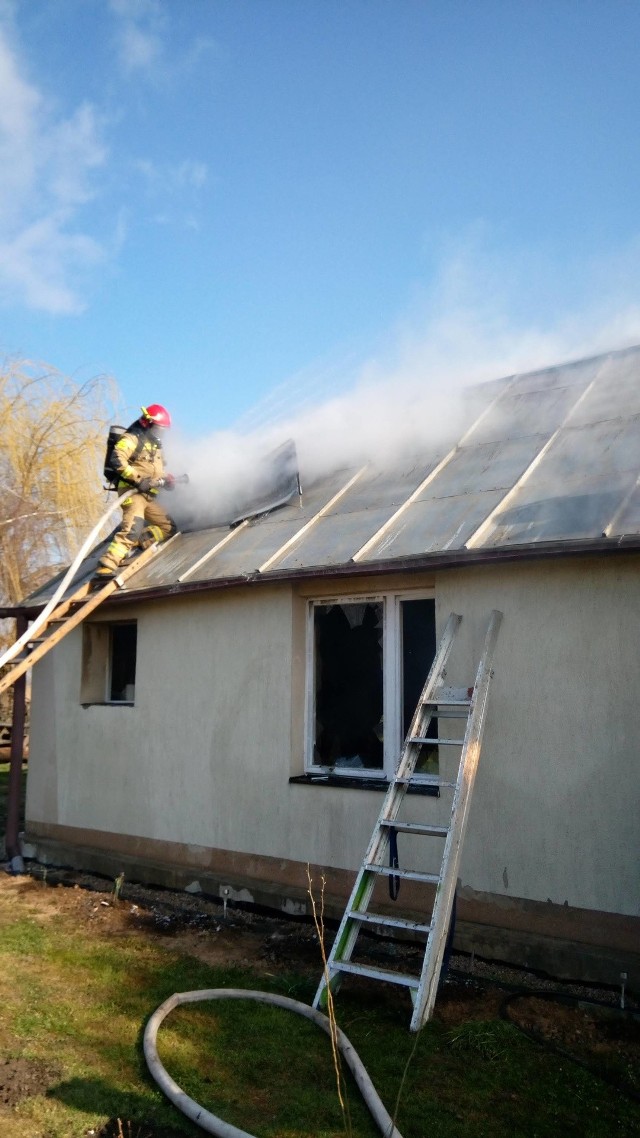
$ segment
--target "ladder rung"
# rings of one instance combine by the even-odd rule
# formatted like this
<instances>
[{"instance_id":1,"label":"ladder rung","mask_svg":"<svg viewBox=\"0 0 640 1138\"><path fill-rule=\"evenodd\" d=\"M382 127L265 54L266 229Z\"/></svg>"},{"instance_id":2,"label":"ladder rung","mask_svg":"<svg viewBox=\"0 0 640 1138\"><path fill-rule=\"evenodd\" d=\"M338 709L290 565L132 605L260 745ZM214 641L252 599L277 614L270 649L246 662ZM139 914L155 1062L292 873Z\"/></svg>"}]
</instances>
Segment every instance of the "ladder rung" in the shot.
<instances>
[{"instance_id":1,"label":"ladder rung","mask_svg":"<svg viewBox=\"0 0 640 1138\"><path fill-rule=\"evenodd\" d=\"M422 706L445 707L469 707L471 704L471 699L464 699L460 700L452 699L443 699L441 700L435 699L433 700L425 700L422 702Z\"/></svg>"},{"instance_id":2,"label":"ladder rung","mask_svg":"<svg viewBox=\"0 0 640 1138\"><path fill-rule=\"evenodd\" d=\"M468 711L459 709L457 710L444 711L440 709L435 712L433 719L462 719L467 720L469 719L469 715Z\"/></svg>"},{"instance_id":3,"label":"ladder rung","mask_svg":"<svg viewBox=\"0 0 640 1138\"><path fill-rule=\"evenodd\" d=\"M419 978L411 975L378 969L369 966L337 961L333 961L330 966L332 973L336 971L359 975L380 981L384 981L416 989L419 987Z\"/></svg>"},{"instance_id":4,"label":"ladder rung","mask_svg":"<svg viewBox=\"0 0 640 1138\"><path fill-rule=\"evenodd\" d=\"M442 738L422 737L413 737L407 740L409 743L418 744L444 745L461 746L464 744L464 740L458 740Z\"/></svg>"},{"instance_id":5,"label":"ladder rung","mask_svg":"<svg viewBox=\"0 0 640 1138\"><path fill-rule=\"evenodd\" d=\"M361 912L354 910L349 910L347 915L354 920L381 926L397 928L418 932L430 933L432 925L403 918L381 915L369 912Z\"/></svg>"},{"instance_id":6,"label":"ladder rung","mask_svg":"<svg viewBox=\"0 0 640 1138\"><path fill-rule=\"evenodd\" d=\"M365 863L363 867L365 871L370 871L384 876L393 877L398 877L404 879L434 884L438 883L440 879L438 874L433 874L415 870L404 870L399 868L386 866L377 865L373 863Z\"/></svg>"},{"instance_id":7,"label":"ladder rung","mask_svg":"<svg viewBox=\"0 0 640 1138\"><path fill-rule=\"evenodd\" d=\"M400 832L412 833L430 836L446 836L448 833L448 827L409 822L401 822L396 820L384 819L380 823L381 826L387 826L395 829Z\"/></svg>"},{"instance_id":8,"label":"ladder rung","mask_svg":"<svg viewBox=\"0 0 640 1138\"><path fill-rule=\"evenodd\" d=\"M414 774L410 776L398 776L393 779L396 784L408 785L413 782L416 785L433 786L437 788L443 787L447 788L455 788L457 784L455 782L445 781L433 776L418 774Z\"/></svg>"}]
</instances>

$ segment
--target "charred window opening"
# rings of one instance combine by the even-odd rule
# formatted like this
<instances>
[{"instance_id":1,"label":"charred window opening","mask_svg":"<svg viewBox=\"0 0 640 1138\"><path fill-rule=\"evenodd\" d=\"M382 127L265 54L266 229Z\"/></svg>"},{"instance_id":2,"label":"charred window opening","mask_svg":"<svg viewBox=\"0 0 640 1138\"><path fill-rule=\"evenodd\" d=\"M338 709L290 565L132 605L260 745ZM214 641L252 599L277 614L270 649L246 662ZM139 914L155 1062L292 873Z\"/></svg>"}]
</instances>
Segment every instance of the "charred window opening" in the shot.
<instances>
[{"instance_id":1,"label":"charred window opening","mask_svg":"<svg viewBox=\"0 0 640 1138\"><path fill-rule=\"evenodd\" d=\"M133 703L135 695L136 656L137 642L137 625L134 623L112 624L110 630L110 659L108 693L108 701L113 702Z\"/></svg>"},{"instance_id":2,"label":"charred window opening","mask_svg":"<svg viewBox=\"0 0 640 1138\"><path fill-rule=\"evenodd\" d=\"M349 776L351 782L373 778L389 780L396 769L406 737L437 649L434 594L402 592L373 596L309 601L306 770L312 778ZM438 772L438 744L425 744L421 748L415 773L429 775ZM438 725L434 718L425 733L428 738L438 739Z\"/></svg>"},{"instance_id":3,"label":"charred window opening","mask_svg":"<svg viewBox=\"0 0 640 1138\"><path fill-rule=\"evenodd\" d=\"M314 612L315 672L315 733L314 762L319 765L345 769L382 769L384 764L383 717L383 669L382 656L383 602L367 602L323 605L316 605Z\"/></svg>"},{"instance_id":4,"label":"charred window opening","mask_svg":"<svg viewBox=\"0 0 640 1138\"><path fill-rule=\"evenodd\" d=\"M402 648L402 738L406 736L436 651L435 603L432 598L400 601ZM438 773L438 747L426 744L421 747L416 770L425 773ZM437 738L437 719L433 717L426 732L426 737Z\"/></svg>"}]
</instances>

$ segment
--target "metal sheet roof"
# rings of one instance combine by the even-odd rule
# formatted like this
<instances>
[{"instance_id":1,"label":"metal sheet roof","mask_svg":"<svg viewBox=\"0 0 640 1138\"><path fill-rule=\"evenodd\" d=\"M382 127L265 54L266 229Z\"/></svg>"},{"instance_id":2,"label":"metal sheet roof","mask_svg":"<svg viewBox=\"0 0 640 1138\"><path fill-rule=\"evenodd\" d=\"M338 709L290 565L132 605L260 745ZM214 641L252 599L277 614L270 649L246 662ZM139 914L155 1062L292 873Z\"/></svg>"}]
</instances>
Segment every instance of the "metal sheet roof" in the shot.
<instances>
[{"instance_id":1,"label":"metal sheet roof","mask_svg":"<svg viewBox=\"0 0 640 1138\"><path fill-rule=\"evenodd\" d=\"M295 501L233 529L223 526L179 535L127 584L125 592L178 591L184 584L242 580L284 573L343 571L348 567L387 565L408 558L426 559L446 551L499 553L549 542L559 543L640 534L640 348L634 348L500 380L469 390L465 411L465 431L450 449L429 444L423 454L399 460L392 469L379 469L373 462L363 469L337 471L303 489L302 506ZM42 603L52 591L50 585L25 603ZM95 557L84 565L87 573L95 563Z\"/></svg>"}]
</instances>

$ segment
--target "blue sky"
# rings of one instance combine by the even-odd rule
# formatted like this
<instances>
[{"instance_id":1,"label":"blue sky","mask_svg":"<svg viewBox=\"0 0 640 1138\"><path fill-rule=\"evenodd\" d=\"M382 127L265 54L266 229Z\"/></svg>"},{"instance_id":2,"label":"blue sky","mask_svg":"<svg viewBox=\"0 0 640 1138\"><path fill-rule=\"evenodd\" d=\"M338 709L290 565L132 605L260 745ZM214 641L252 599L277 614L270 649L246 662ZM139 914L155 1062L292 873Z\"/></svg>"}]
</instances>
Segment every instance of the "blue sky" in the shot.
<instances>
[{"instance_id":1,"label":"blue sky","mask_svg":"<svg viewBox=\"0 0 640 1138\"><path fill-rule=\"evenodd\" d=\"M152 400L165 403L186 434L225 430L270 418L278 409L342 394L372 375L392 383L409 368L415 381L455 357L459 372L482 359L485 374L640 341L640 150L638 145L640 5L630 0L6 0L0 2L0 351L49 363L82 379L104 371L115 377L129 406Z\"/></svg>"}]
</instances>

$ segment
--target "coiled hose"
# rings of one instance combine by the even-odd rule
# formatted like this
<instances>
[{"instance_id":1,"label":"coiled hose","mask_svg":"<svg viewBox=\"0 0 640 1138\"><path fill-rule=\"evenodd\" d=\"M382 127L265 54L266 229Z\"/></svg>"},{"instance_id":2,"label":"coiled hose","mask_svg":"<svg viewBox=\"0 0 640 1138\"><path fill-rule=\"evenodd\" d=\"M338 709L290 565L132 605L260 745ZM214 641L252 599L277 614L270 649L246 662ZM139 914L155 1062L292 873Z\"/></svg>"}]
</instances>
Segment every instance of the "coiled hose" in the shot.
<instances>
[{"instance_id":1,"label":"coiled hose","mask_svg":"<svg viewBox=\"0 0 640 1138\"><path fill-rule=\"evenodd\" d=\"M145 1028L143 1043L144 1054L150 1073L163 1092L177 1108L206 1132L221 1138L255 1138L247 1132L227 1123L195 1102L173 1080L159 1060L156 1043L157 1033L161 1024L173 1009L182 1004L221 999L247 999L280 1007L304 1016L322 1028L327 1034L331 1034L331 1023L324 1014L301 1002L272 993L242 989L218 988L177 993L168 998L151 1016ZM368 1108L384 1138L402 1138L381 1101L359 1056L344 1033L336 1027L338 1047L354 1078Z\"/></svg>"}]
</instances>

